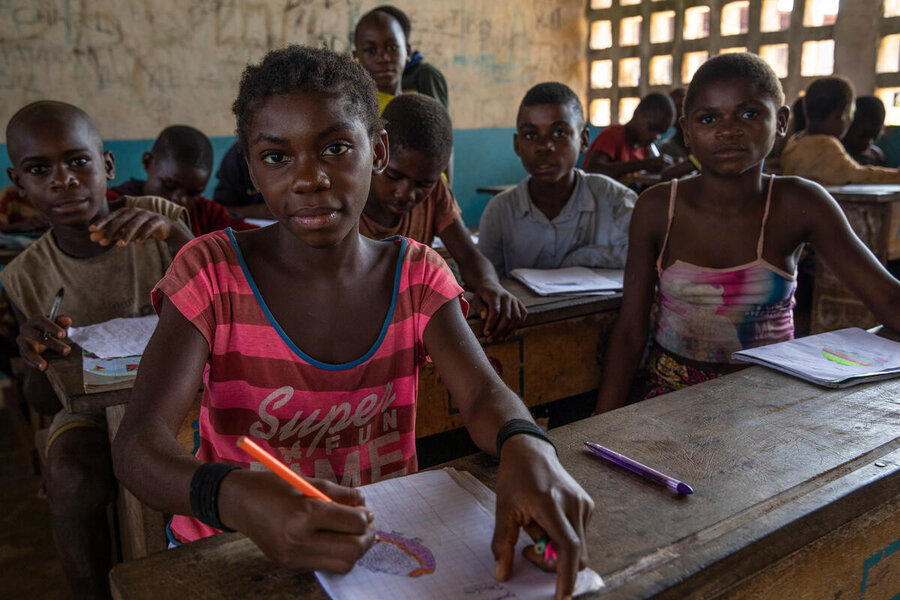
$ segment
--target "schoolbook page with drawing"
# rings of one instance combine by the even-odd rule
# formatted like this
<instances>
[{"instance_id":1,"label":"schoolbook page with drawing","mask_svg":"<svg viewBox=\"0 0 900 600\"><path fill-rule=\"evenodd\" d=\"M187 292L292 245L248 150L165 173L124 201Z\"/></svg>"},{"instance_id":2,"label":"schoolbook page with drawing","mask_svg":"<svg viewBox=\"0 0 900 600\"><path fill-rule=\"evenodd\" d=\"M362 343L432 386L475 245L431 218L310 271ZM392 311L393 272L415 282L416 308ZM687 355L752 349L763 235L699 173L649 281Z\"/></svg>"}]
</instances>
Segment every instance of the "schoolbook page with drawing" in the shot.
<instances>
[{"instance_id":1,"label":"schoolbook page with drawing","mask_svg":"<svg viewBox=\"0 0 900 600\"><path fill-rule=\"evenodd\" d=\"M494 580L494 560L490 545L494 528L493 493L469 474L448 469L422 472L413 475L384 481L364 487L366 504L375 513L375 525L379 539L348 575L315 574L331 598L338 600L365 598L387 598L391 600L416 600L424 598L439 600L461 599L484 600L553 598L556 575L542 571L522 557L522 549L532 543L527 534L521 532L516 548L514 568L509 580L501 583ZM601 577L589 568L579 572L575 595L597 590L604 586ZM488 509L473 493L492 505Z\"/></svg>"}]
</instances>

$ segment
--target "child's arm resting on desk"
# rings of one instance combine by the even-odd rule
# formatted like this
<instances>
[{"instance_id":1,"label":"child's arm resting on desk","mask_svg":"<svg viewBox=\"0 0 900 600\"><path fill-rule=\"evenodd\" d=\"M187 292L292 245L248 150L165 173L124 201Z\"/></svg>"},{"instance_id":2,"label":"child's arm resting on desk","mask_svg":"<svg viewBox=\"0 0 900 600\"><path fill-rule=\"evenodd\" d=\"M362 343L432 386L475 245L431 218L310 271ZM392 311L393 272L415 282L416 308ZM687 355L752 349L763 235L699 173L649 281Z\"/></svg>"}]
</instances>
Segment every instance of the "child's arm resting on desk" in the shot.
<instances>
[{"instance_id":1,"label":"child's arm resting on desk","mask_svg":"<svg viewBox=\"0 0 900 600\"><path fill-rule=\"evenodd\" d=\"M655 287L658 279L655 266L658 251L657 240L661 239L666 227L668 186L655 186L641 195L637 202L630 221L628 255L625 268L622 304L619 317L611 333L604 355L601 384L596 409L599 414L624 405L635 373L639 365L648 336L649 317Z\"/></svg>"},{"instance_id":2,"label":"child's arm resting on desk","mask_svg":"<svg viewBox=\"0 0 900 600\"><path fill-rule=\"evenodd\" d=\"M504 338L513 333L524 320L528 311L520 300L502 287L492 264L475 246L463 224L457 219L441 231L440 235L447 249L457 262L464 282L473 289L482 306L481 316L484 321L483 335L490 341Z\"/></svg>"},{"instance_id":3,"label":"child's arm resting on desk","mask_svg":"<svg viewBox=\"0 0 900 600\"><path fill-rule=\"evenodd\" d=\"M187 226L180 221L171 219L159 213L135 207L124 207L118 210L111 212L90 226L92 240L104 246L115 243L122 247L130 243L140 243L151 238L165 241L173 255L185 244L194 237Z\"/></svg>"},{"instance_id":4,"label":"child's arm resting on desk","mask_svg":"<svg viewBox=\"0 0 900 600\"><path fill-rule=\"evenodd\" d=\"M561 465L552 446L539 438L525 434L511 436L503 446L497 478L497 498L496 521L492 547L496 562L496 578L506 580L510 574L520 527L526 527L535 538L546 530L558 553L556 598L570 597L573 592L578 570L587 563L586 526L594 507L593 501ZM471 437L485 451L494 455L497 432L502 425L511 419L532 420L528 410L496 375L467 324L456 302L450 301L436 311L425 328L424 339L426 348L459 408Z\"/></svg>"},{"instance_id":5,"label":"child's arm resting on desk","mask_svg":"<svg viewBox=\"0 0 900 600\"><path fill-rule=\"evenodd\" d=\"M210 348L204 336L179 312L168 298L164 298L159 324L146 348L128 409L113 444L113 457L116 477L139 498L150 506L172 514L192 515L189 493L192 477L201 463L177 442L175 435L195 399ZM375 540L372 512L365 508L363 494L359 491L316 479L309 480L336 502L327 503L304 496L271 472L241 469L227 474L219 489L218 506L220 520L227 526L245 533L270 558L289 567L347 573Z\"/></svg>"},{"instance_id":6,"label":"child's arm resting on desk","mask_svg":"<svg viewBox=\"0 0 900 600\"><path fill-rule=\"evenodd\" d=\"M900 331L900 284L886 269L854 233L843 211L835 200L820 185L798 178L789 178L790 202L807 233L806 239L811 242L817 254L835 274L869 309L882 324L895 331Z\"/></svg>"}]
</instances>

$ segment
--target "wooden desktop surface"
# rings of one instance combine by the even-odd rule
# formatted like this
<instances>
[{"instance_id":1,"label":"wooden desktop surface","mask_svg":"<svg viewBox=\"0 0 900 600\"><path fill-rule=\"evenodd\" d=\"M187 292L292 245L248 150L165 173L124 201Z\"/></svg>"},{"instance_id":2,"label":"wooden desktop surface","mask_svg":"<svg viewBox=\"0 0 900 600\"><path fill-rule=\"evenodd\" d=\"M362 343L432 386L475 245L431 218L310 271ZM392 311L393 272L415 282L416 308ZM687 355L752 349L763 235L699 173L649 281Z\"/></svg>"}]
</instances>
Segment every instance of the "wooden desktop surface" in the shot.
<instances>
[{"instance_id":1,"label":"wooden desktop surface","mask_svg":"<svg viewBox=\"0 0 900 600\"><path fill-rule=\"evenodd\" d=\"M591 567L603 576L607 587L598 597L615 599L712 597L721 598L856 597L891 598L900 587L900 552L889 551L900 543L900 379L830 391L758 366L738 373L552 430L562 463L597 502L587 535ZM275 566L241 534L227 534L116 566L110 576L114 598L135 600L174 596L205 598L327 598L312 575ZM655 484L590 455L582 445L587 439L601 443L691 484L696 493L680 497ZM496 464L488 455L476 454L448 464L471 472L490 487L495 486Z\"/></svg>"}]
</instances>

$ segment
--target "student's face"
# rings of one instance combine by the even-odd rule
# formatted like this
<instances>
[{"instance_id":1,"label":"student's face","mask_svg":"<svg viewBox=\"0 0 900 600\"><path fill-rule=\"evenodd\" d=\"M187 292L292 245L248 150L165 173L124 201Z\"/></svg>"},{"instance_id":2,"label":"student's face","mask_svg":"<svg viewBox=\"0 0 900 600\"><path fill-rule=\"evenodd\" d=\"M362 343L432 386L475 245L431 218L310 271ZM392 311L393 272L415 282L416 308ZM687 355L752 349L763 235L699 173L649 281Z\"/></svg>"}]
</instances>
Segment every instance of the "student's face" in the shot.
<instances>
[{"instance_id":1,"label":"student's face","mask_svg":"<svg viewBox=\"0 0 900 600\"><path fill-rule=\"evenodd\" d=\"M356 46L354 56L373 78L379 91L391 94L400 93L401 80L408 56L408 45L402 29L396 20L386 15L379 15L370 19L358 28L355 42Z\"/></svg>"},{"instance_id":2,"label":"student's face","mask_svg":"<svg viewBox=\"0 0 900 600\"><path fill-rule=\"evenodd\" d=\"M859 121L854 121L843 138L843 141L847 148L857 153L865 150L871 145L881 136L883 128L882 124L878 123L867 123Z\"/></svg>"},{"instance_id":3,"label":"student's face","mask_svg":"<svg viewBox=\"0 0 900 600\"><path fill-rule=\"evenodd\" d=\"M382 210L395 216L401 216L426 199L437 184L445 167L438 158L427 155L420 151L401 147L393 147L387 167L380 173L373 174L369 202Z\"/></svg>"},{"instance_id":4,"label":"student's face","mask_svg":"<svg viewBox=\"0 0 900 600\"><path fill-rule=\"evenodd\" d=\"M314 247L333 246L358 231L358 220L367 198L373 171L383 170L388 158L387 137L383 130L371 140L363 122L344 100L308 92L295 92L269 97L255 110L248 131L248 149L246 157L252 181L263 197L271 212L282 225L299 239Z\"/></svg>"},{"instance_id":5,"label":"student's face","mask_svg":"<svg viewBox=\"0 0 900 600\"><path fill-rule=\"evenodd\" d=\"M589 140L589 134L580 117L574 113L570 107L559 104L540 104L531 106L522 106L517 117L517 131L514 137L514 150L521 159L523 165L532 178L543 183L554 183L568 177L577 162L580 153L586 151Z\"/></svg>"},{"instance_id":6,"label":"student's face","mask_svg":"<svg viewBox=\"0 0 900 600\"><path fill-rule=\"evenodd\" d=\"M182 165L164 154L158 157L148 152L143 155L143 164L147 175L147 179L144 185L144 194L160 196L187 208L191 208L202 194L210 176L210 170L189 165Z\"/></svg>"},{"instance_id":7,"label":"student's face","mask_svg":"<svg viewBox=\"0 0 900 600\"><path fill-rule=\"evenodd\" d=\"M657 141L662 134L669 130L672 126L674 122L674 117L670 114L665 112L655 111L657 112L635 115L633 132L636 134L638 145L646 146Z\"/></svg>"},{"instance_id":8,"label":"student's face","mask_svg":"<svg viewBox=\"0 0 900 600\"><path fill-rule=\"evenodd\" d=\"M111 152L103 152L101 143L91 125L77 118L62 122L58 119L49 119L43 122L33 124L10 145L14 166L7 171L22 196L29 200L46 215L54 227L87 225L107 211L106 196L107 182L115 177L115 164Z\"/></svg>"},{"instance_id":9,"label":"student's face","mask_svg":"<svg viewBox=\"0 0 900 600\"><path fill-rule=\"evenodd\" d=\"M776 135L785 135L790 110L786 106L778 107L773 100L762 96L748 78L737 78L710 83L702 88L695 97L693 104L683 118L683 127L686 141L701 164L704 172L728 175L736 175L760 165L772 149Z\"/></svg>"}]
</instances>

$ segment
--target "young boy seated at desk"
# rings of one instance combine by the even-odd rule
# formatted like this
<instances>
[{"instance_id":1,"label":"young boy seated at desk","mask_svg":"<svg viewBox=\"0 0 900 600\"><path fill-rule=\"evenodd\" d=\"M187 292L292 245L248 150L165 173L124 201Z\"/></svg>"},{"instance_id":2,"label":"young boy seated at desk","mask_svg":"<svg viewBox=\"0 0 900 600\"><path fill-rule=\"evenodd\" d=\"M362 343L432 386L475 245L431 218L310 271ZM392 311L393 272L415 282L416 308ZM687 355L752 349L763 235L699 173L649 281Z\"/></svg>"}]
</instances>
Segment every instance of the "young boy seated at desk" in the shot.
<instances>
[{"instance_id":1,"label":"young boy seated at desk","mask_svg":"<svg viewBox=\"0 0 900 600\"><path fill-rule=\"evenodd\" d=\"M393 99L383 111L390 147L389 162L385 171L373 173L368 199L360 219L360 234L373 239L383 239L397 235L411 238L423 244L431 245L436 235L440 236L447 249L458 265L464 282L473 289L483 308L482 315L485 321L483 333L490 341L503 338L514 331L524 319L527 311L521 302L501 286L494 268L474 244L460 217L461 211L442 173L446 167L452 150L453 135L450 116L437 100L421 94L404 94Z\"/></svg>"},{"instance_id":2,"label":"young boy seated at desk","mask_svg":"<svg viewBox=\"0 0 900 600\"><path fill-rule=\"evenodd\" d=\"M109 597L110 537L105 508L113 496L113 475L104 414L71 414L63 410L44 373L47 363L44 353L48 350L68 355L72 348L64 342L69 325L83 326L115 318L151 314L150 291L163 274L179 248L191 238L184 208L158 197L122 197L115 207L106 201L107 183L116 174L112 153L104 152L102 140L89 116L76 106L46 100L23 107L11 119L6 130L7 148L12 166L7 172L20 194L45 214L52 228L0 272L0 280L20 325L17 344L25 365L23 386L27 400L39 412L54 416L49 433L45 479L53 536L64 570L77 597ZM66 290L60 315L54 322L46 317L60 287Z\"/></svg>"},{"instance_id":3,"label":"young boy seated at desk","mask_svg":"<svg viewBox=\"0 0 900 600\"><path fill-rule=\"evenodd\" d=\"M186 208L189 216L192 232L196 236L231 227L236 230L252 229L256 226L229 215L225 207L202 196L212 171L213 151L210 141L204 134L195 128L183 125L175 125L166 128L161 132L150 151L143 154L141 161L148 178L144 181L133 179L111 189L117 195L140 196L148 195L162 197Z\"/></svg>"},{"instance_id":4,"label":"young boy seated at desk","mask_svg":"<svg viewBox=\"0 0 900 600\"><path fill-rule=\"evenodd\" d=\"M658 173L673 163L668 156L653 155L651 147L661 135L671 128L676 118L676 109L670 97L662 93L651 93L642 99L629 122L624 125L612 125L605 128L600 132L588 149L583 162L583 171L590 173L598 173L619 180L626 175L639 171Z\"/></svg>"},{"instance_id":5,"label":"young boy seated at desk","mask_svg":"<svg viewBox=\"0 0 900 600\"><path fill-rule=\"evenodd\" d=\"M794 175L810 179L826 186L855 184L900 183L900 170L875 166L863 166L851 158L840 141L848 129L853 119L854 91L851 82L841 77L820 78L809 85L804 100L807 124L806 129L795 134L789 139L781 154L781 167L783 175Z\"/></svg>"},{"instance_id":6,"label":"young boy seated at desk","mask_svg":"<svg viewBox=\"0 0 900 600\"><path fill-rule=\"evenodd\" d=\"M884 103L877 96L861 96L856 98L854 119L850 127L843 137L842 142L849 155L861 165L869 165L882 166L886 165L884 152L875 143L883 132L886 113Z\"/></svg>"},{"instance_id":7,"label":"young boy seated at desk","mask_svg":"<svg viewBox=\"0 0 900 600\"><path fill-rule=\"evenodd\" d=\"M513 188L492 197L482 215L479 230L479 248L491 262L501 277L509 277L512 270L523 267L548 269L573 266L624 268L627 252L629 223L636 196L632 190L604 175L585 173L575 167L579 155L587 146L589 137L580 100L571 89L562 83L547 82L536 85L527 92L518 111L514 148L529 176Z\"/></svg>"}]
</instances>

